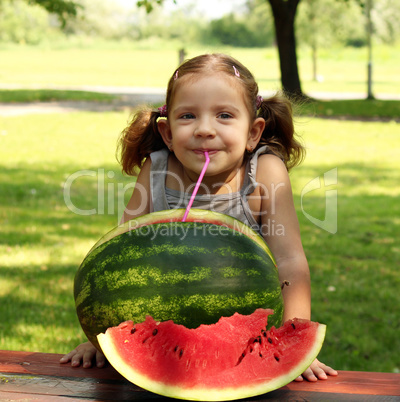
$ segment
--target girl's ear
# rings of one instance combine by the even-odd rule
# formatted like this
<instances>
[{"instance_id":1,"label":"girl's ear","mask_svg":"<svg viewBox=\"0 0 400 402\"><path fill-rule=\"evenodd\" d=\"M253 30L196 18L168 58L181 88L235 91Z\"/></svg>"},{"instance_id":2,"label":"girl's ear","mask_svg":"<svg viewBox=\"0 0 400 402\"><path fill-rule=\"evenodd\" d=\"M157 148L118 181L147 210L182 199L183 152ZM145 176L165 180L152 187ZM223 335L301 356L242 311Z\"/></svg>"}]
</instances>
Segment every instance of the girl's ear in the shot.
<instances>
[{"instance_id":1,"label":"girl's ear","mask_svg":"<svg viewBox=\"0 0 400 402\"><path fill-rule=\"evenodd\" d=\"M259 142L263 133L265 126L265 122L264 118L260 117L259 117L254 120L254 121L251 126L249 131L249 135L247 143L247 149L253 151L251 150L255 149Z\"/></svg>"},{"instance_id":2,"label":"girl's ear","mask_svg":"<svg viewBox=\"0 0 400 402\"><path fill-rule=\"evenodd\" d=\"M172 150L172 135L169 123L167 119L159 119L157 123L160 134L164 142L169 149Z\"/></svg>"}]
</instances>

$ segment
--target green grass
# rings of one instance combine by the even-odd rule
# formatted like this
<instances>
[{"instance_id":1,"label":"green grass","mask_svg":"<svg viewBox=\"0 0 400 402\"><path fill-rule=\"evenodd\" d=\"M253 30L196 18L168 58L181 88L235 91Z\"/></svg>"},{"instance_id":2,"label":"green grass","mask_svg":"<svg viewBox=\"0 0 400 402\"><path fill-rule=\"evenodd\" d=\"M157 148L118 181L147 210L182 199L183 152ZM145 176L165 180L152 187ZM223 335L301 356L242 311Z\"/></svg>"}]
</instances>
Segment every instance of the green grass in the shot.
<instances>
[{"instance_id":1,"label":"green grass","mask_svg":"<svg viewBox=\"0 0 400 402\"><path fill-rule=\"evenodd\" d=\"M15 90L0 90L0 103L12 103L35 102L65 101L80 101L103 102L110 102L114 100L115 96L110 94L94 92L74 90L38 89L19 89Z\"/></svg>"},{"instance_id":2,"label":"green grass","mask_svg":"<svg viewBox=\"0 0 400 402\"><path fill-rule=\"evenodd\" d=\"M4 84L20 84L28 88L31 84L72 86L79 85L89 85L155 87L165 88L167 81L178 64L178 49L182 47L182 43L162 43L158 42L112 43L101 48L92 44L81 44L81 47L57 47L3 46L0 50L0 82ZM310 51L306 48L298 48L299 69L304 92L314 91L321 92L353 92L366 95L367 89L366 81L367 73L367 48L333 48L320 50L318 61L318 75L324 78L319 82L313 81ZM187 58L206 52L225 52L239 59L253 72L262 90L275 90L280 88L280 74L277 50L273 48L250 49L219 47L202 47L186 44ZM373 92L377 94L400 94L400 78L397 67L400 63L400 53L398 47L374 46L373 73Z\"/></svg>"},{"instance_id":3,"label":"green grass","mask_svg":"<svg viewBox=\"0 0 400 402\"><path fill-rule=\"evenodd\" d=\"M85 255L95 242L118 223L123 204L129 196L132 179L122 176L114 152L116 141L128 118L127 112L88 113L90 112L54 115L35 115L0 118L0 349L22 350L65 353L85 339L75 316L72 290L74 274ZM313 319L328 324L328 333L321 355L322 360L338 369L398 372L400 343L399 297L400 235L400 161L398 157L400 148L400 127L394 122L374 122L327 120L315 118L303 118L298 121L297 128L307 146L308 152L305 163L291 172L296 206L301 225L304 246L309 260L312 277ZM335 234L328 233L308 220L301 209L301 193L306 184L316 177L323 177L324 173L337 168L338 184L332 187L338 194L338 228ZM303 198L304 211L320 220L324 220L325 188L306 193ZM83 173L72 182L70 200L76 208L86 211L104 209L104 213L80 216L67 208L63 193L65 183L77 171Z\"/></svg>"},{"instance_id":4,"label":"green grass","mask_svg":"<svg viewBox=\"0 0 400 402\"><path fill-rule=\"evenodd\" d=\"M364 99L354 100L336 100L326 101L314 99L298 106L296 113L302 115L309 116L330 117L337 118L338 116L346 118L359 118L395 120L400 120L400 101L386 100L368 100ZM39 102L60 101L74 101L111 103L118 100L118 96L104 93L94 92L66 90L37 89L33 90L26 89L24 90L0 90L0 102L7 103Z\"/></svg>"},{"instance_id":5,"label":"green grass","mask_svg":"<svg viewBox=\"0 0 400 402\"><path fill-rule=\"evenodd\" d=\"M0 247L0 349L39 350L53 352L65 351L84 338L78 326L73 307L72 280L78 264L98 237L118 224L117 207L106 204L105 214L81 216L74 214L67 208L63 194L64 184L70 175L80 170L97 176L82 176L73 182L70 199L77 208L89 210L93 208L98 209L97 192L98 184L104 172L104 183L106 190L110 190L108 183L114 181L108 178L113 175L115 181L127 184L133 180L122 177L114 155L115 143L121 129L126 123L127 117L121 113L78 113L69 115L29 116L14 118L0 118L0 152L1 156L0 175L0 220L1 224Z\"/></svg>"},{"instance_id":6,"label":"green grass","mask_svg":"<svg viewBox=\"0 0 400 402\"><path fill-rule=\"evenodd\" d=\"M315 100L305 104L301 105L299 112L303 115L335 118L339 117L352 118L384 119L391 119L399 121L400 117L400 101L390 100L373 100L362 99L358 100L331 100L329 101Z\"/></svg>"},{"instance_id":7,"label":"green grass","mask_svg":"<svg viewBox=\"0 0 400 402\"><path fill-rule=\"evenodd\" d=\"M400 328L399 314L396 307L400 300L397 292L400 282L398 269L400 261L400 250L397 239L400 233L400 190L398 185L400 178L398 156L400 148L399 127L396 123L327 121L316 119L301 126L308 149L308 156L305 164L294 171L292 177L303 237L303 242L310 264L312 275L313 305L313 319L328 323L328 335L321 357L339 368L353 370L399 371L399 339L397 335ZM337 167L338 185L333 187L338 193L338 230L336 234L330 234L311 224L301 211L299 195L307 182ZM323 220L325 208L325 187L304 196L303 206L308 213Z\"/></svg>"}]
</instances>

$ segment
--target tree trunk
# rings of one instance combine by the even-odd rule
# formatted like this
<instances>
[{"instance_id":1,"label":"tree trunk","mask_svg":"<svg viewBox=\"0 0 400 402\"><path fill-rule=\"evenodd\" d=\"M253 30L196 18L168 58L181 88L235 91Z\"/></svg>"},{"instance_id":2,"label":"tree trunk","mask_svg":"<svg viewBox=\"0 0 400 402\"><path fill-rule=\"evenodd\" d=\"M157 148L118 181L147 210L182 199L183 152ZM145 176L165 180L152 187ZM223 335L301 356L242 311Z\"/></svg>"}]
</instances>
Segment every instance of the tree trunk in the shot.
<instances>
[{"instance_id":1,"label":"tree trunk","mask_svg":"<svg viewBox=\"0 0 400 402\"><path fill-rule=\"evenodd\" d=\"M315 41L313 41L312 46L312 73L313 81L318 81L317 62L317 45Z\"/></svg>"},{"instance_id":2,"label":"tree trunk","mask_svg":"<svg viewBox=\"0 0 400 402\"><path fill-rule=\"evenodd\" d=\"M317 64L317 58L318 46L316 22L317 17L316 13L317 1L319 0L308 0L309 4L309 10L308 15L309 23L312 28L314 32L310 39L311 43L312 57L312 69L313 69L312 73L313 81L318 81Z\"/></svg>"},{"instance_id":3,"label":"tree trunk","mask_svg":"<svg viewBox=\"0 0 400 402\"><path fill-rule=\"evenodd\" d=\"M294 24L297 7L300 1L301 0L268 0L272 9L274 20L276 37L278 48L280 64L282 88L286 94L293 96L302 96L302 93L297 62L295 32Z\"/></svg>"}]
</instances>

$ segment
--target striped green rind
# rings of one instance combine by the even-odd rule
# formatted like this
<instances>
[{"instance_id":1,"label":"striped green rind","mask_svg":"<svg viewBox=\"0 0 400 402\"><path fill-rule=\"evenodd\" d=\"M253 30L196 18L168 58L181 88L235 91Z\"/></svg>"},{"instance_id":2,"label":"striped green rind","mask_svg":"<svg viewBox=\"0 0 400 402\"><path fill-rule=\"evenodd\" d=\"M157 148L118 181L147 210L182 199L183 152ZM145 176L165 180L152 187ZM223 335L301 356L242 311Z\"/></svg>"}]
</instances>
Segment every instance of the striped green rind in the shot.
<instances>
[{"instance_id":1,"label":"striped green rind","mask_svg":"<svg viewBox=\"0 0 400 402\"><path fill-rule=\"evenodd\" d=\"M201 209L191 208L188 215L187 214L186 222L204 222L213 223L220 226L227 227L245 234L252 239L263 248L275 264L275 261L273 256L262 237L256 232L242 222L228 215ZM155 212L137 217L114 228L100 239L92 248L88 254L98 247L102 244L123 233L145 226L157 223L172 222L181 222L186 211L185 209L173 209Z\"/></svg>"},{"instance_id":2,"label":"striped green rind","mask_svg":"<svg viewBox=\"0 0 400 402\"><path fill-rule=\"evenodd\" d=\"M272 308L275 312L268 323L277 327L281 324L283 309L280 285L275 264L263 239L244 224L222 214L207 212L208 220L215 223L189 221L181 222L181 211L174 212L173 222L161 221L151 214L131 222L132 231L127 224L111 232L95 245L82 263L76 275L74 289L77 312L82 327L90 341L97 345L96 335L126 320L143 322L147 314L160 321L170 320L191 328L204 324L216 323L221 316L230 316L237 312L250 315L257 308ZM152 221L157 223L143 224Z\"/></svg>"}]
</instances>

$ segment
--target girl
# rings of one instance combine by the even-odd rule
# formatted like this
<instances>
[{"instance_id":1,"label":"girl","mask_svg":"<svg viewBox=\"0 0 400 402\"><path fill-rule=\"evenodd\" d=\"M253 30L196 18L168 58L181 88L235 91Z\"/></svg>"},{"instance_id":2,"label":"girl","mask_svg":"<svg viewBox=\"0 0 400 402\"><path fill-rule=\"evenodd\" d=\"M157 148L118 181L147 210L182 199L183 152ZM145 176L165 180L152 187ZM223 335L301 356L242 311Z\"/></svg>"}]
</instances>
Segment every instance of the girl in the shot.
<instances>
[{"instance_id":1,"label":"girl","mask_svg":"<svg viewBox=\"0 0 400 402\"><path fill-rule=\"evenodd\" d=\"M295 140L291 106L287 99L277 96L264 100L258 94L258 86L249 70L234 58L220 54L207 54L188 60L177 69L169 81L165 106L156 110L147 109L139 111L122 134L120 144L122 168L128 174L134 174L136 169L140 168L134 191L122 217L122 223L149 212L185 207L205 162L205 152L209 154L210 161L193 207L219 211L239 219L263 235L276 260L280 279L291 283L283 289L284 309L284 320L296 317L310 319L310 276L307 261L302 247L298 222L294 206L288 170L299 163L303 157L303 147ZM72 366L77 366L82 362L84 367L90 367L94 357L99 368L105 364L105 357L89 343L84 343L62 358L61 362L71 361ZM337 371L316 360L297 380L305 378L310 381L327 378L327 374L337 376Z\"/></svg>"}]
</instances>

